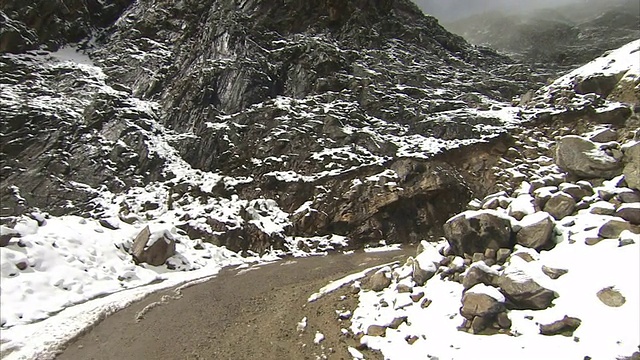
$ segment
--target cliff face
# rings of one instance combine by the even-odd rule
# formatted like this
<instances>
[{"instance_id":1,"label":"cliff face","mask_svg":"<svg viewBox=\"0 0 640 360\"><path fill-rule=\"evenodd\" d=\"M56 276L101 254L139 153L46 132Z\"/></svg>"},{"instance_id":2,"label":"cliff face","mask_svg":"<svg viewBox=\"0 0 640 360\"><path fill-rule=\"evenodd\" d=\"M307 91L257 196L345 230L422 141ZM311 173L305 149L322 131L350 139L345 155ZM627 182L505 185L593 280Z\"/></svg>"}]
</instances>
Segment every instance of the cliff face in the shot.
<instances>
[{"instance_id":1,"label":"cliff face","mask_svg":"<svg viewBox=\"0 0 640 360\"><path fill-rule=\"evenodd\" d=\"M262 251L270 247L290 247L295 236L345 235L356 245L383 239L396 242L415 240L440 232L438 226L467 202L472 192L485 193L493 184L491 167L496 154L507 149L501 136L510 110L501 104L537 82L523 67L487 49L476 48L442 28L434 18L423 15L410 0L293 1L169 1L156 1L121 2L106 6L98 2L64 2L65 7L7 1L0 8L5 27L0 36L3 52L0 56L2 165L2 216L14 216L37 208L55 215L80 214L96 217L119 217L128 221L151 221L163 216L190 235L235 249ZM50 33L43 30L46 22L57 24ZM193 210L193 204L201 204L205 210ZM277 226L268 228L265 218Z\"/></svg>"}]
</instances>

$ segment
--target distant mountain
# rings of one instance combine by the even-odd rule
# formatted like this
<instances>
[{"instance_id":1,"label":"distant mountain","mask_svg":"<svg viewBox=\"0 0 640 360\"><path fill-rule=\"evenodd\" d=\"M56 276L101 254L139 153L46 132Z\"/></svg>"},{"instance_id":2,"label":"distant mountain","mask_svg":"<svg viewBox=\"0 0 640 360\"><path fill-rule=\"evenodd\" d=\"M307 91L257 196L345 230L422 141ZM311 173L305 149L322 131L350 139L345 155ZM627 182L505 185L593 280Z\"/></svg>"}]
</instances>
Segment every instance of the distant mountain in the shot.
<instances>
[{"instance_id":1,"label":"distant mountain","mask_svg":"<svg viewBox=\"0 0 640 360\"><path fill-rule=\"evenodd\" d=\"M525 63L537 65L533 67L551 70L554 75L587 62L608 50L614 49L640 37L640 2L633 0L611 2L589 1L571 5L551 7L522 14L515 14L502 11L487 12L445 24L446 28L464 37L472 43L488 46L511 55Z\"/></svg>"}]
</instances>

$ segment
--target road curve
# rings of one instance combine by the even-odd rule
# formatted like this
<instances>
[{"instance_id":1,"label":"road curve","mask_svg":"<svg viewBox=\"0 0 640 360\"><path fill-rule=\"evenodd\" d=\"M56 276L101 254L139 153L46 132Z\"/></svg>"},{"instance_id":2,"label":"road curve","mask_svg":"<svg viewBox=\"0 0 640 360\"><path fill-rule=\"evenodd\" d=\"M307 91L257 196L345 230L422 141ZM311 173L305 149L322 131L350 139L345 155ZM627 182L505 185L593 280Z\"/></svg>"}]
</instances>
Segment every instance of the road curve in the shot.
<instances>
[{"instance_id":1,"label":"road curve","mask_svg":"<svg viewBox=\"0 0 640 360\"><path fill-rule=\"evenodd\" d=\"M342 340L335 340L333 332L340 334L334 311L337 303L307 303L308 296L331 281L373 266L394 261L402 261L415 253L415 247L409 245L401 250L371 253L360 252L284 260L243 270L227 269L211 280L182 290L182 297L170 300L146 312L143 319L135 321L141 310L164 297L175 295L173 290L158 293L109 317L67 347L56 359L64 360L116 359L120 360L173 359L278 359L315 359L326 353L332 359L349 358ZM315 331L326 327L327 339L322 346L313 344ZM299 334L296 329L297 324L305 316L311 318L305 334Z\"/></svg>"}]
</instances>

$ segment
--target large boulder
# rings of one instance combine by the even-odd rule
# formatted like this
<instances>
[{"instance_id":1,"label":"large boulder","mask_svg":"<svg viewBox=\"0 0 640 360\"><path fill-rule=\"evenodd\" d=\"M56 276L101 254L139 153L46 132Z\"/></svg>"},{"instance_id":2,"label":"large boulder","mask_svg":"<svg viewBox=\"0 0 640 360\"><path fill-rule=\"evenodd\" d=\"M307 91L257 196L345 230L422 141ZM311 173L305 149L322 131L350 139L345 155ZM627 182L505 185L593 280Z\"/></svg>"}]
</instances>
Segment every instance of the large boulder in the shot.
<instances>
[{"instance_id":1,"label":"large boulder","mask_svg":"<svg viewBox=\"0 0 640 360\"><path fill-rule=\"evenodd\" d=\"M480 253L484 253L486 249L490 249L511 248L513 244L511 238L511 223L509 218L493 210L482 210L480 211L466 211L448 220L443 227L445 235L453 252L458 255Z\"/></svg>"},{"instance_id":2,"label":"large boulder","mask_svg":"<svg viewBox=\"0 0 640 360\"><path fill-rule=\"evenodd\" d=\"M152 235L148 226L146 226L137 236L134 241L131 251L134 260L137 264L144 263L155 266L159 266L164 264L166 260L175 254L175 240L171 234L166 231L155 233Z\"/></svg>"},{"instance_id":3,"label":"large boulder","mask_svg":"<svg viewBox=\"0 0 640 360\"><path fill-rule=\"evenodd\" d=\"M602 238L618 238L623 231L628 230L632 230L632 227L630 223L622 219L616 218L615 217L608 220L603 224L601 226L598 231L598 236Z\"/></svg>"},{"instance_id":4,"label":"large boulder","mask_svg":"<svg viewBox=\"0 0 640 360\"><path fill-rule=\"evenodd\" d=\"M552 235L554 227L554 222L552 217L546 212L539 212L525 216L519 223L521 227L516 236L516 242L521 245L538 250L547 250L553 247L552 239Z\"/></svg>"},{"instance_id":5,"label":"large boulder","mask_svg":"<svg viewBox=\"0 0 640 360\"><path fill-rule=\"evenodd\" d=\"M638 142L633 145L626 148L624 152L624 156L623 160L626 164L623 171L626 183L630 187L635 189L640 190L640 142Z\"/></svg>"},{"instance_id":6,"label":"large boulder","mask_svg":"<svg viewBox=\"0 0 640 360\"><path fill-rule=\"evenodd\" d=\"M599 148L596 143L575 135L569 135L561 138L558 142L555 153L555 160L557 165L562 169L579 178L605 178L609 179L621 174L622 170L622 163Z\"/></svg>"},{"instance_id":7,"label":"large boulder","mask_svg":"<svg viewBox=\"0 0 640 360\"><path fill-rule=\"evenodd\" d=\"M575 209L576 203L575 199L570 195L563 192L557 192L551 196L545 204L544 211L553 216L556 220L560 220L565 217L571 215Z\"/></svg>"},{"instance_id":8,"label":"large boulder","mask_svg":"<svg viewBox=\"0 0 640 360\"><path fill-rule=\"evenodd\" d=\"M517 258L512 257L512 264L506 268L497 280L497 284L515 309L523 309L540 310L548 308L556 297L555 292L545 288L533 280L534 279L516 264Z\"/></svg>"}]
</instances>

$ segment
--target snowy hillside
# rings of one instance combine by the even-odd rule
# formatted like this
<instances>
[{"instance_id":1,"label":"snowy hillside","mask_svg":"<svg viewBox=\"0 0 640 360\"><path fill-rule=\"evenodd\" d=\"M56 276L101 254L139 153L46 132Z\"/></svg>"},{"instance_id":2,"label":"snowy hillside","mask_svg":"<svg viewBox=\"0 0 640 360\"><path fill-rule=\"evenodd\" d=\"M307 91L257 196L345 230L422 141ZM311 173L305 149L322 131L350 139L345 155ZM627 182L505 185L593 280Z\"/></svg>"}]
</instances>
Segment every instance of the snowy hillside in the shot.
<instances>
[{"instance_id":1,"label":"snowy hillside","mask_svg":"<svg viewBox=\"0 0 640 360\"><path fill-rule=\"evenodd\" d=\"M436 243L423 242L415 258L339 281L325 288L334 290L348 283L356 289L359 306L342 319L343 332L352 335L356 342L349 350L354 358L365 358L369 349L380 350L386 359L635 359L639 356L640 322L640 181L640 146L637 121L633 116L624 124L609 124L607 115L598 115L582 124L573 124L577 131L588 130L584 133L571 132L565 118L592 106L596 115L624 105L605 101L615 87L638 87L640 39L607 54L542 88L524 111L549 113L559 119L537 124L540 115L532 115L532 128L526 123L512 134L517 140L510 152L515 155L503 157L501 171L510 174L508 181L518 186L470 202L468 210L448 220L444 227L446 237ZM607 93L576 94L584 82L600 83L612 76L616 79ZM557 103L559 92L567 100ZM539 106L545 100L549 107Z\"/></svg>"}]
</instances>

